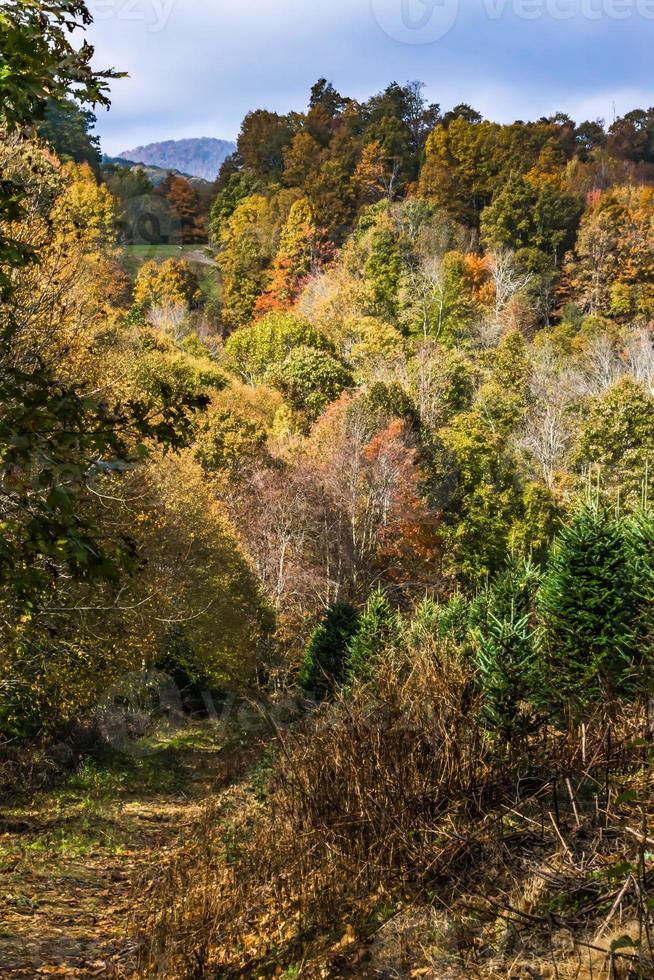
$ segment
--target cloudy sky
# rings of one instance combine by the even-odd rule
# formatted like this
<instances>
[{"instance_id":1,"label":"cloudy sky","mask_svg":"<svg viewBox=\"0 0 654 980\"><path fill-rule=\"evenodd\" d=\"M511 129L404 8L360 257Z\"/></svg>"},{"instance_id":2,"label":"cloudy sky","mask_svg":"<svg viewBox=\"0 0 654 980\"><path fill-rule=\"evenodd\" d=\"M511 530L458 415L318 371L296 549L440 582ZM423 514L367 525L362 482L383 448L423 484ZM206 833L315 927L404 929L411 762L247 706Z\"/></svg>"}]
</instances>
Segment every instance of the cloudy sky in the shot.
<instances>
[{"instance_id":1,"label":"cloudy sky","mask_svg":"<svg viewBox=\"0 0 654 980\"><path fill-rule=\"evenodd\" d=\"M89 0L95 20L90 37L96 48L95 67L112 67L129 72L129 78L114 83L112 111L99 113L98 126L105 152L114 153L148 142L194 135L234 139L245 112L262 107L280 111L305 108L310 84L324 75L344 94L363 99L393 81L424 80L428 98L446 107L468 101L488 117L504 122L567 110L576 119L604 117L654 103L651 50L654 39L654 0Z\"/></svg>"}]
</instances>

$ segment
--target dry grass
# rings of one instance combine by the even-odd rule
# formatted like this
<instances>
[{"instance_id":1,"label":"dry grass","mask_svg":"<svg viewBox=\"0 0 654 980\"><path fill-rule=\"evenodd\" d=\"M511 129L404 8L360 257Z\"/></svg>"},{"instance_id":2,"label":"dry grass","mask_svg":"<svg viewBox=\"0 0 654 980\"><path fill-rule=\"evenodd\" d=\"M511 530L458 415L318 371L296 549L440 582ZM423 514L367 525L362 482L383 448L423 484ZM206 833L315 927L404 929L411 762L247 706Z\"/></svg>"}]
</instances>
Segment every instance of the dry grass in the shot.
<instances>
[{"instance_id":1,"label":"dry grass","mask_svg":"<svg viewBox=\"0 0 654 980\"><path fill-rule=\"evenodd\" d=\"M138 924L143 944L142 975L175 978L279 975L292 967L286 976L460 976L553 977L650 976L647 846L643 842L651 784L643 748L630 745L643 723L636 709L623 717L598 717L573 736L549 731L525 744L493 746L476 725L478 696L471 672L446 649L395 653L379 674L374 691L357 688L317 712L298 730L278 734L265 805L249 787L233 788L148 886L148 901ZM627 932L638 923L638 935L611 953L616 926ZM626 788L635 791L622 803L615 798Z\"/></svg>"}]
</instances>

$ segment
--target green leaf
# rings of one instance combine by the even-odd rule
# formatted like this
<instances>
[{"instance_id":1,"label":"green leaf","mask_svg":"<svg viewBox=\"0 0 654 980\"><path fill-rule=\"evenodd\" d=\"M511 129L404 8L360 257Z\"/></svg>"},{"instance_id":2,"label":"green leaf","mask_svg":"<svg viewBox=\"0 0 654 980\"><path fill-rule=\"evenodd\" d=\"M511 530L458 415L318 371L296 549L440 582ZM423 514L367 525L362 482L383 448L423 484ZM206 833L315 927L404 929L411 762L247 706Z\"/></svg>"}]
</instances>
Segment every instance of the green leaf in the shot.
<instances>
[{"instance_id":1,"label":"green leaf","mask_svg":"<svg viewBox=\"0 0 654 980\"><path fill-rule=\"evenodd\" d=\"M638 793L634 790L627 790L619 795L613 802L615 806L619 806L627 802L633 801L638 799Z\"/></svg>"},{"instance_id":2,"label":"green leaf","mask_svg":"<svg viewBox=\"0 0 654 980\"><path fill-rule=\"evenodd\" d=\"M631 863L625 862L621 862L608 868L603 872L605 876L612 879L622 877L623 877L628 873L634 872L635 868Z\"/></svg>"},{"instance_id":3,"label":"green leaf","mask_svg":"<svg viewBox=\"0 0 654 980\"><path fill-rule=\"evenodd\" d=\"M626 934L612 941L610 948L611 952L614 952L620 949L631 948L637 948L638 943Z\"/></svg>"}]
</instances>

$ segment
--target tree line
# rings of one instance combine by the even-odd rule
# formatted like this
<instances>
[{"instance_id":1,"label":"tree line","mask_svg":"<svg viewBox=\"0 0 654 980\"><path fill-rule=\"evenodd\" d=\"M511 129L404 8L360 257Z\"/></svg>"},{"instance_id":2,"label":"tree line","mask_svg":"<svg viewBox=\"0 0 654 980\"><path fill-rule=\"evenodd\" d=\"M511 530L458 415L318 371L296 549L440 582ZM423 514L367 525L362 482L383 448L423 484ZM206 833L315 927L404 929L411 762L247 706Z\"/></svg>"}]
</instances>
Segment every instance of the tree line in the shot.
<instances>
[{"instance_id":1,"label":"tree line","mask_svg":"<svg viewBox=\"0 0 654 980\"><path fill-rule=\"evenodd\" d=\"M324 79L313 87L306 113L251 112L244 121L235 156L224 164L214 189L209 224L215 265L203 268L154 254L134 270L121 241L122 216L128 200L159 194L178 212L185 235L200 237L198 207L186 207L189 187L172 175L155 189L141 172L100 166L85 105L106 101L107 74L91 72L89 48L71 48L65 25L88 23L84 4L22 5L3 23L9 72L4 103L2 237L4 425L2 586L7 670L3 688L2 731L27 734L73 723L119 675L142 663L177 671L191 684L294 684L312 670L309 652L332 615L353 620L380 597L405 618L426 596L447 620L452 603L476 603L506 577L509 561L533 582L545 575L520 617L491 612L476 646L481 676L494 677L490 657L545 657L545 599L562 537L577 524L580 502L594 494L584 519L646 524L654 433L652 112L633 111L609 126L557 116L505 125L489 122L467 105L446 112L424 101L421 84L392 85L363 104L342 96ZM344 684L350 657L337 645L327 657ZM633 581L633 605L646 587L630 573L610 587ZM606 691L603 654L594 689Z\"/></svg>"}]
</instances>

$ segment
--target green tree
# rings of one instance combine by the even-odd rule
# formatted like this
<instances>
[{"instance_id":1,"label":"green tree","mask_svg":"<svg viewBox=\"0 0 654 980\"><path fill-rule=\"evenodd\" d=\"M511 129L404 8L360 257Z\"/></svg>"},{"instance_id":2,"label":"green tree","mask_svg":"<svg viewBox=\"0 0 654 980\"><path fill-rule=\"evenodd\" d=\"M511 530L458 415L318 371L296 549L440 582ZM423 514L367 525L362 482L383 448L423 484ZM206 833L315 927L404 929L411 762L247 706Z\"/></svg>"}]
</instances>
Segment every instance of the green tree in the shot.
<instances>
[{"instance_id":1,"label":"green tree","mask_svg":"<svg viewBox=\"0 0 654 980\"><path fill-rule=\"evenodd\" d=\"M257 110L246 114L237 142L238 153L244 167L260 180L267 182L280 178L284 168L284 150L291 142L296 129L293 118L289 116L282 116L267 110Z\"/></svg>"},{"instance_id":2,"label":"green tree","mask_svg":"<svg viewBox=\"0 0 654 980\"><path fill-rule=\"evenodd\" d=\"M494 187L493 179L499 164L497 149L498 126L486 121L468 121L462 116L458 116L447 125L441 124L436 127L427 140L425 161L420 174L420 194L446 210L457 220L470 225L477 224L482 210L490 203Z\"/></svg>"},{"instance_id":3,"label":"green tree","mask_svg":"<svg viewBox=\"0 0 654 980\"><path fill-rule=\"evenodd\" d=\"M72 161L78 163L88 163L97 174L101 158L99 137L91 133L97 118L91 110L82 108L76 101L69 99L58 101L50 99L47 104L43 120L38 127L39 136L49 144L62 161Z\"/></svg>"},{"instance_id":4,"label":"green tree","mask_svg":"<svg viewBox=\"0 0 654 980\"><path fill-rule=\"evenodd\" d=\"M369 287L373 314L392 321L396 320L398 311L398 294L402 270L402 261L400 247L393 229L385 222L372 231L369 246L369 252L363 271L364 279Z\"/></svg>"},{"instance_id":5,"label":"green tree","mask_svg":"<svg viewBox=\"0 0 654 980\"><path fill-rule=\"evenodd\" d=\"M264 225L268 216L269 204L266 198L260 195L253 195L241 200L224 227L221 239L221 250L217 259L223 281L223 307L222 314L225 324L232 329L243 326L251 321L257 300L266 285L266 271L272 257L271 244L266 234Z\"/></svg>"},{"instance_id":6,"label":"green tree","mask_svg":"<svg viewBox=\"0 0 654 980\"><path fill-rule=\"evenodd\" d=\"M317 330L301 317L291 311L275 311L267 314L250 326L241 328L232 333L225 345L226 360L229 367L248 383L254 385L264 381L271 370L284 361L291 351L300 346L316 348L334 354L333 345Z\"/></svg>"},{"instance_id":7,"label":"green tree","mask_svg":"<svg viewBox=\"0 0 654 980\"><path fill-rule=\"evenodd\" d=\"M357 612L349 603L339 602L329 607L309 639L300 670L299 681L304 690L321 700L329 696L346 678L348 646L358 627L359 617Z\"/></svg>"},{"instance_id":8,"label":"green tree","mask_svg":"<svg viewBox=\"0 0 654 980\"><path fill-rule=\"evenodd\" d=\"M324 156L317 171L308 175L305 184L305 190L315 214L319 216L321 224L328 232L331 238L337 242L342 242L349 231L356 211L356 196L350 185L350 180L354 171L355 163L350 155L351 147L348 143L342 148L337 140L333 140L329 154Z\"/></svg>"},{"instance_id":9,"label":"green tree","mask_svg":"<svg viewBox=\"0 0 654 980\"><path fill-rule=\"evenodd\" d=\"M371 595L359 620L358 627L349 644L347 655L347 675L350 680L367 681L371 679L374 673L375 665L381 655L399 641L401 630L400 620L382 591L378 590Z\"/></svg>"},{"instance_id":10,"label":"green tree","mask_svg":"<svg viewBox=\"0 0 654 980\"><path fill-rule=\"evenodd\" d=\"M485 725L492 734L505 741L517 736L526 734L533 728L534 722L527 706L527 697L531 690L531 680L535 656L533 635L528 618L512 615L507 619L500 620L490 613L484 631L473 632L473 642L480 681L484 696L482 715Z\"/></svg>"},{"instance_id":11,"label":"green tree","mask_svg":"<svg viewBox=\"0 0 654 980\"><path fill-rule=\"evenodd\" d=\"M600 504L588 504L580 507L555 540L537 601L542 636L539 667L542 691L547 692L550 703L563 709L571 719L601 698L610 701L633 691L635 650L633 633L637 601L632 586L631 564L623 523Z\"/></svg>"},{"instance_id":12,"label":"green tree","mask_svg":"<svg viewBox=\"0 0 654 980\"><path fill-rule=\"evenodd\" d=\"M272 386L278 389L289 407L301 414L308 422L312 422L319 416L329 403L337 399L340 394L353 383L352 376L347 368L335 356L323 350L307 346L299 346L290 351L286 359L271 370L267 378Z\"/></svg>"},{"instance_id":13,"label":"green tree","mask_svg":"<svg viewBox=\"0 0 654 980\"><path fill-rule=\"evenodd\" d=\"M573 244L576 230L582 210L581 202L577 197L558 189L548 182L535 186L529 179L514 173L494 197L492 202L481 214L481 230L482 240L486 248L518 251L522 249L535 248L559 259Z\"/></svg>"},{"instance_id":14,"label":"green tree","mask_svg":"<svg viewBox=\"0 0 654 980\"><path fill-rule=\"evenodd\" d=\"M536 566L528 559L512 557L506 562L506 568L480 596L472 617L468 612L469 632L467 638L479 671L479 679L484 695L482 716L489 731L504 740L529 733L535 720L528 704L535 680L536 648L534 626L535 599L541 576Z\"/></svg>"},{"instance_id":15,"label":"green tree","mask_svg":"<svg viewBox=\"0 0 654 980\"><path fill-rule=\"evenodd\" d=\"M230 175L227 179L224 186L219 190L212 204L209 221L210 237L215 246L219 246L221 241L223 232L227 223L240 203L246 198L252 196L259 188L259 181L254 174L246 170L240 170Z\"/></svg>"},{"instance_id":16,"label":"green tree","mask_svg":"<svg viewBox=\"0 0 654 980\"><path fill-rule=\"evenodd\" d=\"M397 173L396 183L399 189L417 176L419 161L427 135L439 119L440 113L438 105L427 103L422 94L425 85L416 81L402 86L393 81L386 89L370 98L362 107L365 129L365 144L377 143Z\"/></svg>"},{"instance_id":17,"label":"green tree","mask_svg":"<svg viewBox=\"0 0 654 980\"><path fill-rule=\"evenodd\" d=\"M436 636L440 639L453 641L457 644L463 646L467 641L471 623L471 612L469 600L460 593L455 593L447 602L438 607L435 625Z\"/></svg>"},{"instance_id":18,"label":"green tree","mask_svg":"<svg viewBox=\"0 0 654 980\"><path fill-rule=\"evenodd\" d=\"M600 471L603 486L624 500L638 501L643 482L648 474L654 473L654 399L630 378L623 378L601 395L590 400L581 419L574 459L576 467L581 470L596 468Z\"/></svg>"},{"instance_id":19,"label":"green tree","mask_svg":"<svg viewBox=\"0 0 654 980\"><path fill-rule=\"evenodd\" d=\"M457 220L472 226L477 226L482 212L513 174L525 174L537 164L542 150L551 139L560 139L565 127L553 120L541 120L535 124L518 122L505 126L479 119L478 114L463 111L454 118L443 120L433 131L427 140L424 165L421 170L419 188L421 195L444 209Z\"/></svg>"},{"instance_id":20,"label":"green tree","mask_svg":"<svg viewBox=\"0 0 654 980\"><path fill-rule=\"evenodd\" d=\"M472 285L468 265L467 256L457 250L447 252L443 257L430 313L431 334L441 343L452 348L465 340L478 312L477 306L472 295Z\"/></svg>"},{"instance_id":21,"label":"green tree","mask_svg":"<svg viewBox=\"0 0 654 980\"><path fill-rule=\"evenodd\" d=\"M363 410L365 420L368 424L371 436L387 426L394 419L400 419L406 422L409 428L416 432L420 430L420 420L415 404L399 382L392 382L374 381L367 388L361 397L357 406Z\"/></svg>"},{"instance_id":22,"label":"green tree","mask_svg":"<svg viewBox=\"0 0 654 980\"><path fill-rule=\"evenodd\" d=\"M482 404L479 409L455 415L447 427L439 430L439 439L449 455L453 472L445 471L443 495L446 499L443 531L447 546L448 563L457 579L480 586L488 576L499 572L512 548L537 555L543 552L552 536L555 510L550 494L546 490L534 495L530 482L523 482L520 465L511 446L511 430L498 424L498 410L491 414Z\"/></svg>"},{"instance_id":23,"label":"green tree","mask_svg":"<svg viewBox=\"0 0 654 980\"><path fill-rule=\"evenodd\" d=\"M136 197L152 194L154 189L153 184L143 169L139 167L128 167L115 164L108 164L102 167L102 175L108 188L113 196L121 203Z\"/></svg>"}]
</instances>

